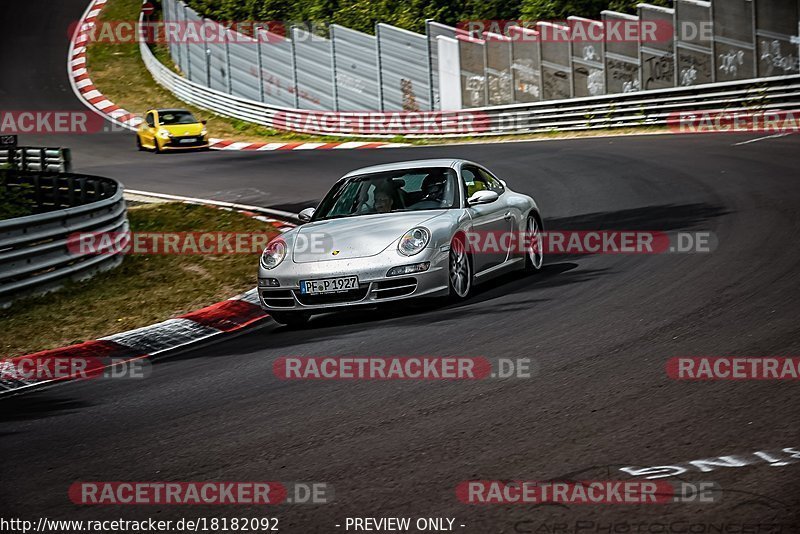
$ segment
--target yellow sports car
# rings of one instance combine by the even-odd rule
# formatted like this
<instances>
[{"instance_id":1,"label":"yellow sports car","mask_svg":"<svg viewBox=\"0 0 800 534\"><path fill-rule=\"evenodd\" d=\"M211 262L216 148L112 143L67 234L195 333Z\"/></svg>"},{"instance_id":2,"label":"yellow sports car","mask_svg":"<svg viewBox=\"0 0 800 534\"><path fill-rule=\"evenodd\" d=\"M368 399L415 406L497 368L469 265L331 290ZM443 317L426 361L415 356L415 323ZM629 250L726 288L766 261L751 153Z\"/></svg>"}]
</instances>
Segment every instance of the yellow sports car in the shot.
<instances>
[{"instance_id":1,"label":"yellow sports car","mask_svg":"<svg viewBox=\"0 0 800 534\"><path fill-rule=\"evenodd\" d=\"M152 150L158 153L171 150L200 149L209 147L208 137L205 120L199 121L190 111L182 109L155 109L147 112L144 120L140 125L136 133L137 141L137 149L142 150Z\"/></svg>"}]
</instances>

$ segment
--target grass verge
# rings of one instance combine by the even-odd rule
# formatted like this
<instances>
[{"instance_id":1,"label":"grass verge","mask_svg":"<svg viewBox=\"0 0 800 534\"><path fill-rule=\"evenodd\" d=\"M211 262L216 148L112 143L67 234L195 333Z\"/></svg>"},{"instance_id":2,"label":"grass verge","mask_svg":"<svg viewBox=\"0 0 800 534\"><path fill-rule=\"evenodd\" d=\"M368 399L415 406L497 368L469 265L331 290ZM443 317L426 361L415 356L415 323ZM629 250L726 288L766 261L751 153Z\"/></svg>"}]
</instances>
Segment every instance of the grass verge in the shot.
<instances>
[{"instance_id":1,"label":"grass verge","mask_svg":"<svg viewBox=\"0 0 800 534\"><path fill-rule=\"evenodd\" d=\"M128 255L118 268L99 274L86 282L72 283L56 292L19 301L6 310L0 310L0 332L5 332L0 350L4 358L86 341L159 322L225 299L255 287L258 256L254 254L234 254L216 255L198 254L194 255ZM133 232L276 232L272 226L237 212L179 203L163 203L129 208L129 220Z\"/></svg>"},{"instance_id":2,"label":"grass verge","mask_svg":"<svg viewBox=\"0 0 800 534\"><path fill-rule=\"evenodd\" d=\"M362 137L313 136L281 131L242 121L216 115L211 112L187 104L156 83L142 62L137 44L91 43L87 51L87 64L93 82L97 89L117 105L129 111L142 114L148 109L178 107L189 109L199 117L210 118L208 128L210 137L240 141L259 142L313 141L324 142L370 140ZM552 132L494 137L444 138L406 138L399 136L391 139L377 138L372 140L399 142L421 145L433 145L463 143L484 143L498 141L595 137L602 135L624 135L668 132L667 128L658 126L613 128L599 130ZM128 21L137 20L141 4L141 0L108 0L100 16L101 21ZM165 45L159 45L154 48L155 57L170 68L174 68Z\"/></svg>"},{"instance_id":3,"label":"grass verge","mask_svg":"<svg viewBox=\"0 0 800 534\"><path fill-rule=\"evenodd\" d=\"M275 130L243 121L222 117L183 102L155 82L142 61L137 43L117 43L95 42L87 46L87 66L94 86L111 101L126 110L143 115L147 110L157 108L187 108L199 117L210 118L208 128L210 137L258 142L272 142L310 140L319 140L319 137L304 136ZM142 0L108 0L100 15L100 21L137 21ZM154 51L159 60L171 66L167 50L163 45L158 45Z\"/></svg>"}]
</instances>

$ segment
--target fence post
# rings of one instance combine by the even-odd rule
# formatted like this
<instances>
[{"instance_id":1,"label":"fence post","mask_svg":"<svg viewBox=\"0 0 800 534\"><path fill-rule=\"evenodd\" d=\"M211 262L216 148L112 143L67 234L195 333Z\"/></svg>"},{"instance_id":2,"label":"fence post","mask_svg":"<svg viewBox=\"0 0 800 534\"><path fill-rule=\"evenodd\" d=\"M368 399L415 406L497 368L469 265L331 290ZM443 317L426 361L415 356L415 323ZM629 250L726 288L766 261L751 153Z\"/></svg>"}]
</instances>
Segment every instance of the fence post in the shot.
<instances>
[{"instance_id":1,"label":"fence post","mask_svg":"<svg viewBox=\"0 0 800 534\"><path fill-rule=\"evenodd\" d=\"M227 83L227 89L229 94L232 94L232 77L231 73L230 52L229 46L230 40L229 35L231 30L226 29L224 34L225 46L225 60Z\"/></svg>"},{"instance_id":2,"label":"fence post","mask_svg":"<svg viewBox=\"0 0 800 534\"><path fill-rule=\"evenodd\" d=\"M382 113L385 110L383 87L383 73L381 57L381 47L380 28L380 24L376 23L374 27L375 29L376 56L377 64L378 95L379 109Z\"/></svg>"},{"instance_id":3,"label":"fence post","mask_svg":"<svg viewBox=\"0 0 800 534\"><path fill-rule=\"evenodd\" d=\"M299 109L299 90L297 78L297 63L295 31L295 26L293 25L290 29L290 36L292 63L292 81L293 85L292 90L295 102L294 107Z\"/></svg>"},{"instance_id":4,"label":"fence post","mask_svg":"<svg viewBox=\"0 0 800 534\"><path fill-rule=\"evenodd\" d=\"M332 75L332 92L334 108L334 111L339 111L338 90L338 82L336 58L336 47L335 26L330 24L329 30L331 55Z\"/></svg>"},{"instance_id":5,"label":"fence post","mask_svg":"<svg viewBox=\"0 0 800 534\"><path fill-rule=\"evenodd\" d=\"M184 43L186 50L186 66L187 68L185 74L187 80L192 80L192 68L191 53L187 36L188 34L188 30L189 20L187 14L188 6L181 2L180 4L183 11L183 22L185 26L182 30L181 34L181 40L185 41Z\"/></svg>"},{"instance_id":6,"label":"fence post","mask_svg":"<svg viewBox=\"0 0 800 534\"><path fill-rule=\"evenodd\" d=\"M266 103L266 95L264 86L263 73L262 48L261 41L261 29L255 29L254 36L256 40L257 62L259 86L260 101Z\"/></svg>"}]
</instances>

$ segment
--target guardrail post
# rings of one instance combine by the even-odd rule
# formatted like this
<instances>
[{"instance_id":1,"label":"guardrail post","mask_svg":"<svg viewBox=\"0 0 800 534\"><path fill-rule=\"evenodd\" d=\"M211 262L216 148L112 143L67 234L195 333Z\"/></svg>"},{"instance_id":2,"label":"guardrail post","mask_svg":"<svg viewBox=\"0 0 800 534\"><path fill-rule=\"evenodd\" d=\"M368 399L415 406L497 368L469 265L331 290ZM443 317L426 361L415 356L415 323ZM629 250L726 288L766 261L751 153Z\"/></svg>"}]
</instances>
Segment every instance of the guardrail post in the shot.
<instances>
[{"instance_id":1,"label":"guardrail post","mask_svg":"<svg viewBox=\"0 0 800 534\"><path fill-rule=\"evenodd\" d=\"M68 173L72 172L72 165L71 148L61 148L61 155L63 163L63 172Z\"/></svg>"}]
</instances>

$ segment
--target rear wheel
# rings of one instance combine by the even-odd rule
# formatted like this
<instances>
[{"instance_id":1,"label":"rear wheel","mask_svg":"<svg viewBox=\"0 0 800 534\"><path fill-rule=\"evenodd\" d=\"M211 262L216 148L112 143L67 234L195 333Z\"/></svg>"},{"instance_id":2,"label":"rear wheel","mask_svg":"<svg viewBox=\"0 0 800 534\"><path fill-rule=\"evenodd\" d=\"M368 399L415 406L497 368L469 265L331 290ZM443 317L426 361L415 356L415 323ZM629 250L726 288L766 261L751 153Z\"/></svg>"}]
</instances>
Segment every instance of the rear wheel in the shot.
<instances>
[{"instance_id":1,"label":"rear wheel","mask_svg":"<svg viewBox=\"0 0 800 534\"><path fill-rule=\"evenodd\" d=\"M541 230L539 223L535 216L529 215L526 222L526 238L529 239L525 253L525 269L529 272L536 272L540 271L543 265L543 246Z\"/></svg>"},{"instance_id":2,"label":"rear wheel","mask_svg":"<svg viewBox=\"0 0 800 534\"><path fill-rule=\"evenodd\" d=\"M449 275L450 297L454 300L462 300L468 297L472 288L472 270L464 239L459 236L455 236L451 243L449 257Z\"/></svg>"},{"instance_id":3,"label":"rear wheel","mask_svg":"<svg viewBox=\"0 0 800 534\"><path fill-rule=\"evenodd\" d=\"M270 312L270 316L278 323L284 325L294 328L304 327L308 322L310 318L310 314L306 312Z\"/></svg>"}]
</instances>

